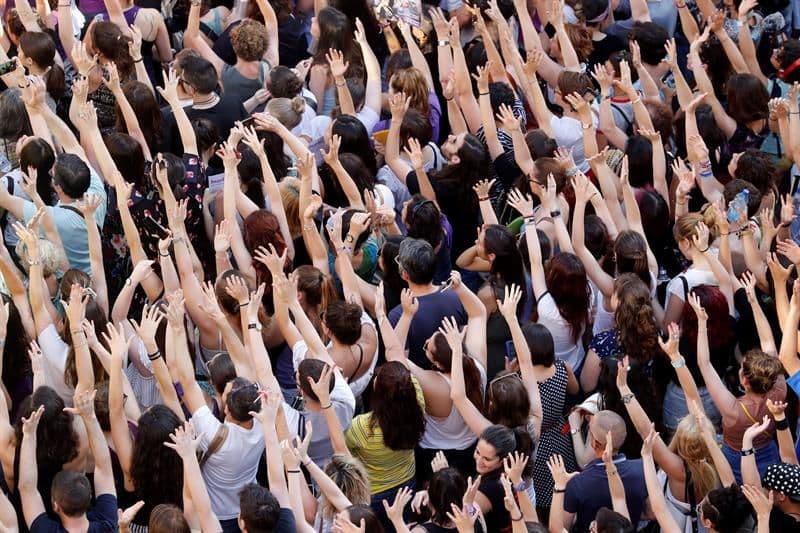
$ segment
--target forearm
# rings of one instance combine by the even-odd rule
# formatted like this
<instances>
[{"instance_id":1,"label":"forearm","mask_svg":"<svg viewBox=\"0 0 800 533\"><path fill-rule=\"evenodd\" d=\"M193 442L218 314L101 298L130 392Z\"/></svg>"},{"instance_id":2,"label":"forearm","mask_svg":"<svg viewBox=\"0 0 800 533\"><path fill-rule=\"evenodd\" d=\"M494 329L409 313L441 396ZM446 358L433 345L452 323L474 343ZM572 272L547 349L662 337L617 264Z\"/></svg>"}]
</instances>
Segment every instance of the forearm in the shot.
<instances>
[{"instance_id":1,"label":"forearm","mask_svg":"<svg viewBox=\"0 0 800 533\"><path fill-rule=\"evenodd\" d=\"M403 313L397 323L395 324L394 329L395 334L398 340L399 345L404 349L406 345L407 339L408 334L413 317L405 313Z\"/></svg>"},{"instance_id":2,"label":"forearm","mask_svg":"<svg viewBox=\"0 0 800 533\"><path fill-rule=\"evenodd\" d=\"M181 420L185 420L184 413L179 399L163 354L159 354L155 359L151 359L153 373L156 378L159 390L163 403L172 410ZM159 351L158 346L153 342L147 342L145 345L148 355L155 354Z\"/></svg>"},{"instance_id":3,"label":"forearm","mask_svg":"<svg viewBox=\"0 0 800 533\"><path fill-rule=\"evenodd\" d=\"M642 458L645 481L651 509L659 525L662 529L663 533L681 533L668 509L661 484L658 480L654 463L651 455L643 455Z\"/></svg>"},{"instance_id":4,"label":"forearm","mask_svg":"<svg viewBox=\"0 0 800 533\"><path fill-rule=\"evenodd\" d=\"M304 217L302 227L302 233L304 244L313 264L325 275L329 274L328 252L324 242L315 224L314 219Z\"/></svg>"},{"instance_id":5,"label":"forearm","mask_svg":"<svg viewBox=\"0 0 800 533\"><path fill-rule=\"evenodd\" d=\"M91 355L86 337L80 324L70 324L70 333L73 347L77 377L77 383L75 387L76 393L81 393L87 391L93 390L95 385L93 369L91 359Z\"/></svg>"},{"instance_id":6,"label":"forearm","mask_svg":"<svg viewBox=\"0 0 800 533\"><path fill-rule=\"evenodd\" d=\"M143 133L138 119L135 112L131 106L127 98L121 88L118 90L114 90L113 93L122 115L128 134L134 138L139 144L142 149L146 161L152 161L152 154ZM138 69L140 64L144 69L142 60L135 63Z\"/></svg>"},{"instance_id":7,"label":"forearm","mask_svg":"<svg viewBox=\"0 0 800 533\"><path fill-rule=\"evenodd\" d=\"M768 355L777 356L778 353L773 333L765 314L757 299L748 297L748 301L752 310L754 320L759 338L761 350Z\"/></svg>"},{"instance_id":8,"label":"forearm","mask_svg":"<svg viewBox=\"0 0 800 533\"><path fill-rule=\"evenodd\" d=\"M720 31L715 33L722 46L729 61L734 70L738 73L749 73L749 70L742 54L734 41L730 37L724 28Z\"/></svg>"},{"instance_id":9,"label":"forearm","mask_svg":"<svg viewBox=\"0 0 800 533\"><path fill-rule=\"evenodd\" d=\"M482 219L484 224L499 224L496 214L492 205L489 196L484 198L479 198L479 206Z\"/></svg>"},{"instance_id":10,"label":"forearm","mask_svg":"<svg viewBox=\"0 0 800 533\"><path fill-rule=\"evenodd\" d=\"M415 169L415 173L418 181L420 192L427 200L432 200L435 204L437 201L436 194L434 189L432 185L424 168L420 167Z\"/></svg>"},{"instance_id":11,"label":"forearm","mask_svg":"<svg viewBox=\"0 0 800 533\"><path fill-rule=\"evenodd\" d=\"M556 37L562 53L562 65L568 70L575 71L579 71L580 67L580 61L563 24L556 25Z\"/></svg>"},{"instance_id":12,"label":"forearm","mask_svg":"<svg viewBox=\"0 0 800 533\"><path fill-rule=\"evenodd\" d=\"M332 408L332 404L329 403L328 406L322 405L325 419L328 429L333 450L335 454L341 454L349 457L351 455L346 443L344 432L335 410Z\"/></svg>"},{"instance_id":13,"label":"forearm","mask_svg":"<svg viewBox=\"0 0 800 533\"><path fill-rule=\"evenodd\" d=\"M683 4L678 6L678 11L681 27L689 43L694 42L700 35L697 21L684 1ZM706 17L704 14L703 18L705 21Z\"/></svg>"},{"instance_id":14,"label":"forearm","mask_svg":"<svg viewBox=\"0 0 800 533\"><path fill-rule=\"evenodd\" d=\"M350 175L338 160L332 167L332 169L346 197L351 208L360 209L364 209L364 205L360 193L357 186ZM399 179L403 180L406 176L398 176Z\"/></svg>"},{"instance_id":15,"label":"forearm","mask_svg":"<svg viewBox=\"0 0 800 533\"><path fill-rule=\"evenodd\" d=\"M321 492L332 506L338 511L342 511L353 505L335 482L318 466L313 461L309 460L303 463L314 480L317 484Z\"/></svg>"},{"instance_id":16,"label":"forearm","mask_svg":"<svg viewBox=\"0 0 800 533\"><path fill-rule=\"evenodd\" d=\"M722 486L727 487L736 481L729 462L721 449L714 434L708 431L703 431L702 437L712 459L712 463L720 479ZM702 403L698 401L698 405L702 408Z\"/></svg>"},{"instance_id":17,"label":"forearm","mask_svg":"<svg viewBox=\"0 0 800 533\"><path fill-rule=\"evenodd\" d=\"M96 301L103 312L104 316L108 316L109 308L105 271L100 233L93 218L86 221L87 233L92 274L92 284L97 295Z\"/></svg>"},{"instance_id":18,"label":"forearm","mask_svg":"<svg viewBox=\"0 0 800 533\"><path fill-rule=\"evenodd\" d=\"M457 135L468 132L468 127L455 97L447 100L448 118L453 135ZM800 147L798 147L797 153L800 154Z\"/></svg>"},{"instance_id":19,"label":"forearm","mask_svg":"<svg viewBox=\"0 0 800 533\"><path fill-rule=\"evenodd\" d=\"M355 115L355 108L351 94L344 77L334 79L340 109L343 114Z\"/></svg>"},{"instance_id":20,"label":"forearm","mask_svg":"<svg viewBox=\"0 0 800 533\"><path fill-rule=\"evenodd\" d=\"M222 529L218 519L212 510L210 498L205 483L203 479L201 470L196 456L190 455L183 458L184 478L195 509L199 515L201 527L201 531L217 532Z\"/></svg>"}]
</instances>

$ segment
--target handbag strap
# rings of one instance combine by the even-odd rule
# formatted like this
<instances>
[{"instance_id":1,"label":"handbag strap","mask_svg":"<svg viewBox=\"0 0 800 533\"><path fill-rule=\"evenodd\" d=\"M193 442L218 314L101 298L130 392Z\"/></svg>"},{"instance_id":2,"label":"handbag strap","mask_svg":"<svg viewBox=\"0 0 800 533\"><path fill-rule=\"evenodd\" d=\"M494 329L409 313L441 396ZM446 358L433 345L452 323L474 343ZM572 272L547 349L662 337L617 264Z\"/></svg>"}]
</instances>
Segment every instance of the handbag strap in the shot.
<instances>
[{"instance_id":1,"label":"handbag strap","mask_svg":"<svg viewBox=\"0 0 800 533\"><path fill-rule=\"evenodd\" d=\"M217 452L225 441L228 435L229 430L227 425L223 423L220 426L214 436L207 449L199 459L199 465L202 469L203 466L213 454Z\"/></svg>"}]
</instances>

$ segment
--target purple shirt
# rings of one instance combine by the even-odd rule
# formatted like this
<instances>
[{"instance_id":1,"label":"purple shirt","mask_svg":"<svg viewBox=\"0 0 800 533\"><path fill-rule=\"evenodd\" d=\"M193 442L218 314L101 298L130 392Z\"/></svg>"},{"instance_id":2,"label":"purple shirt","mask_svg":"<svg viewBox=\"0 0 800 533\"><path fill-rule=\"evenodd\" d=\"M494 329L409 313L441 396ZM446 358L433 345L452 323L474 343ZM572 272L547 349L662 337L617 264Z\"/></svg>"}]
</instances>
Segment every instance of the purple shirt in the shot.
<instances>
[{"instance_id":1,"label":"purple shirt","mask_svg":"<svg viewBox=\"0 0 800 533\"><path fill-rule=\"evenodd\" d=\"M429 95L430 115L429 119L432 127L432 141L438 144L439 140L441 115L441 105L437 95L434 91L429 91ZM378 122L373 129L371 133L387 130L390 125L390 119L386 119Z\"/></svg>"}]
</instances>

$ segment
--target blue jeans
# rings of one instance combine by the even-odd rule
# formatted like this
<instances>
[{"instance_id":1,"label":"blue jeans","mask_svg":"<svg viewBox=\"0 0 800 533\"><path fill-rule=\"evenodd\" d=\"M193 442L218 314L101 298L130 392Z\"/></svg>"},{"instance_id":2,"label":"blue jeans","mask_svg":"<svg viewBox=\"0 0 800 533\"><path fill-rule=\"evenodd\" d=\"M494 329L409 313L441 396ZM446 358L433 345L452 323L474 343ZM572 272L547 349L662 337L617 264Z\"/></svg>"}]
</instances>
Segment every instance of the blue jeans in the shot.
<instances>
[{"instance_id":1,"label":"blue jeans","mask_svg":"<svg viewBox=\"0 0 800 533\"><path fill-rule=\"evenodd\" d=\"M689 414L685 395L680 386L670 381L667 387L663 403L663 422L666 428L674 432L682 418ZM705 412L715 427L719 428L721 425L721 416L713 402L710 395L705 387L699 387L699 393Z\"/></svg>"},{"instance_id":2,"label":"blue jeans","mask_svg":"<svg viewBox=\"0 0 800 533\"><path fill-rule=\"evenodd\" d=\"M416 487L415 479L411 478L408 482L379 493L373 494L371 498L371 508L387 533L395 533L395 529L391 522L387 516L382 501L385 500L391 505L394 501L396 495L402 488L407 487L414 491ZM407 507L404 515L404 517L410 508L411 507Z\"/></svg>"},{"instance_id":3,"label":"blue jeans","mask_svg":"<svg viewBox=\"0 0 800 533\"><path fill-rule=\"evenodd\" d=\"M755 450L756 463L760 476L763 476L766 470L769 465L781 462L778 448L775 442L773 440L764 446ZM731 466L738 485L742 483L741 470L741 453L732 449L728 445L723 443L722 451Z\"/></svg>"}]
</instances>

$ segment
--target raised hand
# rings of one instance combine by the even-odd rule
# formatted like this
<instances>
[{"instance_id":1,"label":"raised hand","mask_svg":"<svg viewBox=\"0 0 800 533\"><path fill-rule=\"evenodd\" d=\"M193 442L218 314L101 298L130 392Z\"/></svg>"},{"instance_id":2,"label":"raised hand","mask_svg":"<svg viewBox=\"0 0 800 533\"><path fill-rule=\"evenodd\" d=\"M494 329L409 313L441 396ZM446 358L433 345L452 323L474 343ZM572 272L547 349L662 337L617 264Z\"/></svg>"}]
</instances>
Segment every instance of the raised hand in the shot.
<instances>
[{"instance_id":1,"label":"raised hand","mask_svg":"<svg viewBox=\"0 0 800 533\"><path fill-rule=\"evenodd\" d=\"M282 273L286 264L287 256L287 249L284 249L283 254L279 255L278 254L273 244L270 243L268 248L261 246L255 251L254 258L259 262L265 265L272 275L274 277L275 277Z\"/></svg>"},{"instance_id":2,"label":"raised hand","mask_svg":"<svg viewBox=\"0 0 800 533\"><path fill-rule=\"evenodd\" d=\"M107 331L102 334L105 341L114 356L123 358L125 353L128 351L130 343L132 337L126 339L123 326L122 325L116 326L112 323L109 322L107 326Z\"/></svg>"},{"instance_id":3,"label":"raised hand","mask_svg":"<svg viewBox=\"0 0 800 533\"><path fill-rule=\"evenodd\" d=\"M236 300L239 304L240 308L250 303L250 290L246 283L245 279L239 276L232 276L226 279L226 288L225 286L226 293Z\"/></svg>"},{"instance_id":4,"label":"raised hand","mask_svg":"<svg viewBox=\"0 0 800 533\"><path fill-rule=\"evenodd\" d=\"M155 343L155 336L159 326L165 315L159 306L155 304L149 306L145 305L140 323L133 319L129 319L129 322L136 332L139 337L146 343Z\"/></svg>"},{"instance_id":5,"label":"raised hand","mask_svg":"<svg viewBox=\"0 0 800 533\"><path fill-rule=\"evenodd\" d=\"M484 66L477 66L477 74L473 74L472 77L476 80L479 93L484 93L484 94L489 92L489 74L494 64L495 63L489 59ZM479 14L478 18L482 21L482 16L481 18Z\"/></svg>"},{"instance_id":6,"label":"raised hand","mask_svg":"<svg viewBox=\"0 0 800 533\"><path fill-rule=\"evenodd\" d=\"M613 76L603 63L599 63L594 66L592 76L597 82L600 87L602 97L610 95L611 87L613 83Z\"/></svg>"},{"instance_id":7,"label":"raised hand","mask_svg":"<svg viewBox=\"0 0 800 533\"><path fill-rule=\"evenodd\" d=\"M405 288L401 293L401 306L403 314L409 316L414 316L417 311L419 307L419 302L417 298L413 295L412 289Z\"/></svg>"},{"instance_id":8,"label":"raised hand","mask_svg":"<svg viewBox=\"0 0 800 533\"><path fill-rule=\"evenodd\" d=\"M339 161L339 151L341 144L341 135L335 134L331 136L329 147L327 153L323 148L321 152L323 159L328 165L332 167L336 165Z\"/></svg>"},{"instance_id":9,"label":"raised hand","mask_svg":"<svg viewBox=\"0 0 800 533\"><path fill-rule=\"evenodd\" d=\"M668 338L666 342L662 341L660 337L657 338L659 345L664 352L669 356L672 361L680 357L679 350L680 330L677 324L673 322L668 325Z\"/></svg>"},{"instance_id":10,"label":"raised hand","mask_svg":"<svg viewBox=\"0 0 800 533\"><path fill-rule=\"evenodd\" d=\"M22 419L23 425L23 435L35 435L41 418L45 410L44 405L40 405L35 411L33 411L27 419L23 417Z\"/></svg>"},{"instance_id":11,"label":"raised hand","mask_svg":"<svg viewBox=\"0 0 800 533\"><path fill-rule=\"evenodd\" d=\"M524 217L528 217L533 216L533 201L530 195L524 195L516 188L508 192L508 204L517 211Z\"/></svg>"},{"instance_id":12,"label":"raised hand","mask_svg":"<svg viewBox=\"0 0 800 533\"><path fill-rule=\"evenodd\" d=\"M454 317L446 317L442 320L442 324L438 331L444 336L450 347L453 351L462 349L463 340L466 333L466 328L459 329Z\"/></svg>"},{"instance_id":13,"label":"raised hand","mask_svg":"<svg viewBox=\"0 0 800 533\"><path fill-rule=\"evenodd\" d=\"M456 527L459 532L469 532L474 531L475 523L481 513L480 509L475 513L471 515L469 506L465 505L461 508L454 504L451 504L451 512L446 513L448 518Z\"/></svg>"},{"instance_id":14,"label":"raised hand","mask_svg":"<svg viewBox=\"0 0 800 533\"><path fill-rule=\"evenodd\" d=\"M319 379L315 381L312 377L308 376L307 379L310 387L317 397L321 407L326 408L330 407L331 403L330 397L331 381L334 378L333 373L333 367L326 364L321 373Z\"/></svg>"},{"instance_id":15,"label":"raised hand","mask_svg":"<svg viewBox=\"0 0 800 533\"><path fill-rule=\"evenodd\" d=\"M652 456L652 450L659 433L655 431L654 424L651 423L651 428L648 436L644 439L641 454L643 457L647 457Z\"/></svg>"},{"instance_id":16,"label":"raised hand","mask_svg":"<svg viewBox=\"0 0 800 533\"><path fill-rule=\"evenodd\" d=\"M152 273L152 266L155 262L152 260L142 260L137 263L134 267L133 271L131 275L131 283L138 285Z\"/></svg>"},{"instance_id":17,"label":"raised hand","mask_svg":"<svg viewBox=\"0 0 800 533\"><path fill-rule=\"evenodd\" d=\"M695 312L697 316L698 322L705 322L708 320L708 316L700 301L698 296L692 291L689 295L688 298L690 305Z\"/></svg>"},{"instance_id":18,"label":"raised hand","mask_svg":"<svg viewBox=\"0 0 800 533\"><path fill-rule=\"evenodd\" d=\"M344 56L341 51L331 48L330 48L326 54L326 58L328 62L331 74L336 79L343 78L345 75L349 67L349 62L345 61Z\"/></svg>"},{"instance_id":19,"label":"raised hand","mask_svg":"<svg viewBox=\"0 0 800 533\"><path fill-rule=\"evenodd\" d=\"M403 487L396 493L394 501L391 506L386 499L381 500L387 516L392 523L403 523L403 512L412 497L412 493L411 489L407 487Z\"/></svg>"},{"instance_id":20,"label":"raised hand","mask_svg":"<svg viewBox=\"0 0 800 533\"><path fill-rule=\"evenodd\" d=\"M447 459L443 452L444 451L439 450L436 454L431 462L431 467L433 474L440 471L450 467Z\"/></svg>"},{"instance_id":21,"label":"raised hand","mask_svg":"<svg viewBox=\"0 0 800 533\"><path fill-rule=\"evenodd\" d=\"M143 38L141 30L133 24L129 25L130 35L130 39L128 42L128 50L131 57L134 61L138 61L141 57L142 44Z\"/></svg>"},{"instance_id":22,"label":"raised hand","mask_svg":"<svg viewBox=\"0 0 800 533\"><path fill-rule=\"evenodd\" d=\"M489 180L485 179L479 181L473 188L479 200L485 199L489 197L491 188L492 188L496 181L496 179Z\"/></svg>"},{"instance_id":23,"label":"raised hand","mask_svg":"<svg viewBox=\"0 0 800 533\"><path fill-rule=\"evenodd\" d=\"M771 489L766 496L762 489L758 487L750 485L742 485L742 492L753 508L756 513L759 523L763 521L768 521L774 505L774 495Z\"/></svg>"},{"instance_id":24,"label":"raised hand","mask_svg":"<svg viewBox=\"0 0 800 533\"><path fill-rule=\"evenodd\" d=\"M784 268L781 263L778 257L775 253L770 253L767 259L767 264L773 279L776 285L781 283L785 284L791 274L792 271L795 267L793 263Z\"/></svg>"},{"instance_id":25,"label":"raised hand","mask_svg":"<svg viewBox=\"0 0 800 533\"><path fill-rule=\"evenodd\" d=\"M61 303L65 311L66 316L70 323L72 328L79 327L85 316L85 311L90 295L84 292L83 287L76 283L72 285L68 303L61 299Z\"/></svg>"},{"instance_id":26,"label":"raised hand","mask_svg":"<svg viewBox=\"0 0 800 533\"><path fill-rule=\"evenodd\" d=\"M417 170L423 169L424 165L424 159L421 146L418 140L414 138L410 138L408 141L408 145L404 149L404 151L407 155L414 169Z\"/></svg>"},{"instance_id":27,"label":"raised hand","mask_svg":"<svg viewBox=\"0 0 800 533\"><path fill-rule=\"evenodd\" d=\"M630 365L629 357L627 355L623 357L622 361L617 360L617 368L618 370L616 378L616 384L619 390L621 390L627 387L627 380L628 372Z\"/></svg>"},{"instance_id":28,"label":"raised hand","mask_svg":"<svg viewBox=\"0 0 800 533\"><path fill-rule=\"evenodd\" d=\"M522 476L525 468L529 460L529 456L516 451L507 456L503 461L505 475L516 485L520 484L522 481Z\"/></svg>"},{"instance_id":29,"label":"raised hand","mask_svg":"<svg viewBox=\"0 0 800 533\"><path fill-rule=\"evenodd\" d=\"M118 94L122 91L121 87L121 83L119 73L116 64L113 62L111 62L106 65L106 69L108 73L108 78L103 78L103 82L113 94Z\"/></svg>"},{"instance_id":30,"label":"raised hand","mask_svg":"<svg viewBox=\"0 0 800 533\"><path fill-rule=\"evenodd\" d=\"M118 524L120 531L128 530L138 512L145 504L144 500L140 500L124 510L118 508Z\"/></svg>"},{"instance_id":31,"label":"raised hand","mask_svg":"<svg viewBox=\"0 0 800 533\"><path fill-rule=\"evenodd\" d=\"M547 465L552 477L554 481L554 489L559 490L564 490L571 479L579 475L579 472L566 473L566 470L563 459L560 454L552 454L547 460Z\"/></svg>"},{"instance_id":32,"label":"raised hand","mask_svg":"<svg viewBox=\"0 0 800 533\"><path fill-rule=\"evenodd\" d=\"M501 104L496 117L501 121L501 128L505 131L510 133L521 129L521 118L514 115L512 108L505 104Z\"/></svg>"},{"instance_id":33,"label":"raised hand","mask_svg":"<svg viewBox=\"0 0 800 533\"><path fill-rule=\"evenodd\" d=\"M408 97L401 91L390 96L390 109L392 120L401 123L410 105L410 97Z\"/></svg>"},{"instance_id":34,"label":"raised hand","mask_svg":"<svg viewBox=\"0 0 800 533\"><path fill-rule=\"evenodd\" d=\"M786 402L780 401L774 401L768 398L766 404L770 413L774 419L779 420L785 418L785 410L788 405Z\"/></svg>"},{"instance_id":35,"label":"raised hand","mask_svg":"<svg viewBox=\"0 0 800 533\"><path fill-rule=\"evenodd\" d=\"M200 442L200 436L195 435L195 430L191 421L187 421L183 426L176 428L174 432L170 435L171 442L164 442L164 446L174 450L183 459L189 459L196 455Z\"/></svg>"},{"instance_id":36,"label":"raised hand","mask_svg":"<svg viewBox=\"0 0 800 533\"><path fill-rule=\"evenodd\" d=\"M699 251L705 253L709 248L709 234L710 234L708 226L704 222L700 221L695 227L695 232L692 236L692 240L695 247Z\"/></svg>"},{"instance_id":37,"label":"raised hand","mask_svg":"<svg viewBox=\"0 0 800 533\"><path fill-rule=\"evenodd\" d=\"M282 272L280 276L273 277L274 289L274 297L284 305L288 306L297 301L297 277L293 274L287 278Z\"/></svg>"},{"instance_id":38,"label":"raised hand","mask_svg":"<svg viewBox=\"0 0 800 533\"><path fill-rule=\"evenodd\" d=\"M232 233L229 220L222 220L216 227L214 235L214 247L215 253L221 254L226 252L230 249L232 238Z\"/></svg>"},{"instance_id":39,"label":"raised hand","mask_svg":"<svg viewBox=\"0 0 800 533\"><path fill-rule=\"evenodd\" d=\"M184 326L184 321L185 301L182 290L180 289L167 294L168 305L167 312L167 317L169 325L174 329L182 329Z\"/></svg>"},{"instance_id":40,"label":"raised hand","mask_svg":"<svg viewBox=\"0 0 800 533\"><path fill-rule=\"evenodd\" d=\"M274 426L277 413L283 401L282 393L268 388L259 391L260 407L259 411L250 411L249 415L258 420L263 425L269 427Z\"/></svg>"},{"instance_id":41,"label":"raised hand","mask_svg":"<svg viewBox=\"0 0 800 533\"><path fill-rule=\"evenodd\" d=\"M504 298L502 302L497 298L496 302L498 309L505 320L509 322L517 320L517 308L522 296L522 289L516 284L510 285L512 286L506 285L504 289Z\"/></svg>"},{"instance_id":42,"label":"raised hand","mask_svg":"<svg viewBox=\"0 0 800 533\"><path fill-rule=\"evenodd\" d=\"M78 202L77 206L86 219L92 219L98 208L103 204L104 200L99 194L91 194L85 193L82 201ZM35 184L35 175L34 173L33 180Z\"/></svg>"},{"instance_id":43,"label":"raised hand","mask_svg":"<svg viewBox=\"0 0 800 533\"><path fill-rule=\"evenodd\" d=\"M164 87L157 87L158 91L167 103L172 107L180 106L180 98L178 92L179 77L174 69L170 68L164 83Z\"/></svg>"},{"instance_id":44,"label":"raised hand","mask_svg":"<svg viewBox=\"0 0 800 533\"><path fill-rule=\"evenodd\" d=\"M64 411L80 417L89 420L95 416L94 399L95 401L96 390L85 390L87 391L80 392L76 391L73 397L73 407L65 407Z\"/></svg>"},{"instance_id":45,"label":"raised hand","mask_svg":"<svg viewBox=\"0 0 800 533\"><path fill-rule=\"evenodd\" d=\"M747 297L749 302L756 302L756 294L755 290L756 286L756 279L754 275L748 271L745 271L740 278L740 281L746 292Z\"/></svg>"},{"instance_id":46,"label":"raised hand","mask_svg":"<svg viewBox=\"0 0 800 533\"><path fill-rule=\"evenodd\" d=\"M772 421L769 415L764 415L762 419L761 423L755 423L748 427L745 431L743 437L743 448L745 443L752 447L753 440L759 435L765 432L768 428Z\"/></svg>"}]
</instances>

